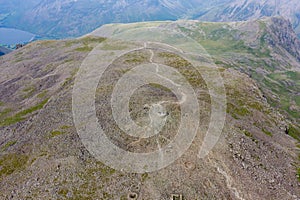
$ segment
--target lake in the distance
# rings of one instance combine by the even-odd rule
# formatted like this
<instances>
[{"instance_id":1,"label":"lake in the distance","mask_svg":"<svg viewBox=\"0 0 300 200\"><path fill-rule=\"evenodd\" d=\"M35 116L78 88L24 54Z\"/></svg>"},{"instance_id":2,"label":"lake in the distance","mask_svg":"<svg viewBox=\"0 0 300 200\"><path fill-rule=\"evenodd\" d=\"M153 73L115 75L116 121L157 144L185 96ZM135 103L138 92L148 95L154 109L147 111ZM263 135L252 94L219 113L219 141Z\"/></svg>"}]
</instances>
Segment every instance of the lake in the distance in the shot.
<instances>
[{"instance_id":1,"label":"lake in the distance","mask_svg":"<svg viewBox=\"0 0 300 200\"><path fill-rule=\"evenodd\" d=\"M21 43L25 43L31 41L35 38L35 35L31 33L24 31L16 29L10 28L0 28L0 44L8 45L12 45Z\"/></svg>"}]
</instances>

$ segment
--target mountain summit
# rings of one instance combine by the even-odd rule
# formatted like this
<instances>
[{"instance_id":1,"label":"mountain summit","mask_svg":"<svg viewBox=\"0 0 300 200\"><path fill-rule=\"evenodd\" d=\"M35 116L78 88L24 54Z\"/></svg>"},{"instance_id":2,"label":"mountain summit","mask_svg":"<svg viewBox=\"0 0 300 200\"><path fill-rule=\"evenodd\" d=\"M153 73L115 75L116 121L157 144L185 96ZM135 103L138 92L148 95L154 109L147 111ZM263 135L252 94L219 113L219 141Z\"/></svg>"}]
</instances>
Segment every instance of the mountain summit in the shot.
<instances>
[{"instance_id":1,"label":"mountain summit","mask_svg":"<svg viewBox=\"0 0 300 200\"><path fill-rule=\"evenodd\" d=\"M0 199L7 199L148 199L152 200L176 198L193 199L254 199L295 200L300 198L298 145L300 132L299 121L299 68L299 42L289 22L282 18L275 17L244 22L214 23L184 20L177 21L106 25L81 38L65 40L36 41L0 58ZM216 135L217 126L209 127L211 120L221 116L226 116L221 135ZM174 151L183 153L171 164L157 171L148 170L153 166L168 162ZM206 157L199 157L199 148L209 144L217 142ZM131 128L151 127L155 132L147 132L148 129L129 135ZM194 132L180 130L195 126L193 121L200 121L194 138ZM154 162L143 159L152 152L159 153ZM194 109L184 112L194 102L201 115L193 115L198 111ZM88 126L95 123L104 132L96 132ZM73 108L82 108L87 105L92 109L81 113ZM127 172L137 165L143 173ZM125 100L129 102L116 108L113 104ZM131 90L134 83L143 83L149 81L146 85L137 85L136 90ZM104 139L110 141L111 146L99 145ZM150 164L142 166L136 155L142 155L141 160ZM123 157L116 151L126 152L133 157ZM207 144L205 132L213 130ZM123 169L116 168L114 163L124 163ZM206 79L216 73L221 79ZM78 116L88 120L78 124ZM127 122L137 124L137 127L126 126ZM224 109L224 113L214 114L218 109ZM183 145L193 139L189 148ZM218 98L224 91L226 99ZM164 85L156 84L155 80L161 80ZM187 94L185 89L193 91L191 96ZM81 131L88 131L88 135L81 135ZM124 113L128 114L126 118L119 119ZM181 87L187 81L190 87ZM143 132L153 134L147 138ZM103 154L112 156L103 159Z\"/></svg>"}]
</instances>

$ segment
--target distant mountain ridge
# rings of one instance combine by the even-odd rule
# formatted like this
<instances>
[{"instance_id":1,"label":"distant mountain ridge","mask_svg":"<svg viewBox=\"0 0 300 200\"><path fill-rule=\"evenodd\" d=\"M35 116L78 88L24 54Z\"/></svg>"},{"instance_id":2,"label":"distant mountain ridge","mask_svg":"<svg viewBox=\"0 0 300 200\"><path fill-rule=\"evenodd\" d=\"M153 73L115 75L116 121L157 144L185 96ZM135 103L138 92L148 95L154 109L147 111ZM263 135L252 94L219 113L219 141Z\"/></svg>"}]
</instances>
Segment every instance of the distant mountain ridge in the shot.
<instances>
[{"instance_id":1,"label":"distant mountain ridge","mask_svg":"<svg viewBox=\"0 0 300 200\"><path fill-rule=\"evenodd\" d=\"M102 0L30 0L26 1L16 0L8 1L4 0L0 0L0 26L12 27L31 32L45 37L56 38L76 37L87 33L95 29L104 24L113 23L123 23L145 21L155 21L185 19L197 19L211 21L240 21L258 18L265 16L273 16L280 15L290 20L298 35L300 34L300 5L297 0L267 0L263 1L253 0L189 0L191 1L177 0L173 1L169 0L155 0L151 1L147 0L140 1L136 0L124 0L114 1L110 0L106 1Z\"/></svg>"},{"instance_id":2,"label":"distant mountain ridge","mask_svg":"<svg viewBox=\"0 0 300 200\"><path fill-rule=\"evenodd\" d=\"M235 0L231 1L224 1L224 5L214 7L203 15L197 17L201 20L216 21L241 21L260 18L266 16L282 16L287 19L289 19L298 35L299 37L300 31L300 6L299 1L295 0L266 0L262 1L256 0L241 0L243 1Z\"/></svg>"}]
</instances>

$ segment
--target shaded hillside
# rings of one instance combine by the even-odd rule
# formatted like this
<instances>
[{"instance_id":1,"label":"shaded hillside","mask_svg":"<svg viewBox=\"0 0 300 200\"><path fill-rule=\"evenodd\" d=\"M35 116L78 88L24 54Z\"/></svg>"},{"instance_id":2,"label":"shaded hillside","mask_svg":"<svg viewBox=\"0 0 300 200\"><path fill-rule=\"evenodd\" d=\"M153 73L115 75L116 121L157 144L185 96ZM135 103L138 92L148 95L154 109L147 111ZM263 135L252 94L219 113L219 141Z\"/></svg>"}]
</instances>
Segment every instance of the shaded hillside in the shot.
<instances>
[{"instance_id":1,"label":"shaded hillside","mask_svg":"<svg viewBox=\"0 0 300 200\"><path fill-rule=\"evenodd\" d=\"M4 55L11 52L13 50L8 49L4 47L1 47L0 45L0 56Z\"/></svg>"},{"instance_id":2,"label":"shaded hillside","mask_svg":"<svg viewBox=\"0 0 300 200\"><path fill-rule=\"evenodd\" d=\"M203 23L195 21L162 22L110 25L104 26L87 36L72 40L34 42L22 48L0 58L0 199L24 199L28 198L47 199L170 199L173 194L183 195L185 199L295 199L300 198L299 187L299 167L297 141L286 133L286 126L293 127L293 137L299 137L299 131L296 126L297 112L293 113L278 99L285 97L288 106L295 97L295 109L299 109L298 101L294 93L298 91L298 74L299 64L296 57L297 46L290 44L293 48L289 48L281 43L280 35L287 33L270 31L277 26L277 19L283 24L288 24L280 18L239 23ZM130 116L138 124L142 126L149 122L149 105L163 101L167 112L166 128L161 131L162 137L156 135L147 139L139 139L128 135L117 126L110 103L115 88L119 80L135 67L142 65L152 67L165 66L169 66L182 74L192 87L196 95L201 113L199 128L191 147L174 163L158 171L141 173L129 173L113 169L96 160L86 148L79 137L73 120L72 97L75 81L87 68L79 69L88 57L95 64L87 66L98 72L107 61L107 57L132 48L137 50L124 53L109 64L96 88L95 101L96 116L107 137L116 145L124 150L135 153L148 152L167 146L169 141L175 138L180 120L181 109L178 97L168 88L155 84L148 84L139 88L132 94L129 104ZM204 141L204 134L207 130L212 111L214 97L210 95L209 86L200 73L213 70L213 64L207 64L206 52L200 52L198 56L203 63L196 67L179 53L172 52L162 44L143 41L130 41L128 37L151 37L153 29L170 32L180 32L193 38L207 50L217 65L217 70L223 78L226 90L227 110L226 122L220 140L206 158L197 158L200 144ZM82 97L88 94L92 88L87 87ZM138 35L146 30L149 35ZM196 50L188 45L192 54ZM169 44L172 37L165 37ZM86 82L93 80L93 75ZM272 88L267 82L272 82ZM127 39L119 40L122 36ZM284 30L279 26L277 30ZM295 35L291 33L290 39Z\"/></svg>"}]
</instances>

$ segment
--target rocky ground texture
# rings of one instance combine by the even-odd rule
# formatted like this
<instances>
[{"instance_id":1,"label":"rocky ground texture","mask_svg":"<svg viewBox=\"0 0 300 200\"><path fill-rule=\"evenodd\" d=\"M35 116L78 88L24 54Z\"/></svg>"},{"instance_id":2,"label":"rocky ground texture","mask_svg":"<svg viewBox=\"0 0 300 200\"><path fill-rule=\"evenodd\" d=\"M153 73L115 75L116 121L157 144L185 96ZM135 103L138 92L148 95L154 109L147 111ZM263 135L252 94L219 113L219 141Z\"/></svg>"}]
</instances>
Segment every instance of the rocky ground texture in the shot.
<instances>
[{"instance_id":1,"label":"rocky ground texture","mask_svg":"<svg viewBox=\"0 0 300 200\"><path fill-rule=\"evenodd\" d=\"M138 140L123 133L114 122L109 104L112 91L119 78L135 65L154 63L164 64L179 70L193 86L201 107L200 126L196 137L188 151L171 165L159 171L140 174L136 173L127 173L113 169L96 160L86 149L79 138L73 121L72 108L72 93L75 79L82 62L95 46L101 44L109 50L123 49L121 45L103 36L102 28L84 37L72 40L44 41L34 42L0 58L0 199L171 199L172 195L182 195L184 199L288 199L295 200L300 198L299 165L299 122L299 43L288 22L280 18L268 19L236 23L203 23L196 21L184 21L160 23L160 27L170 27L192 38L206 49L216 64L225 84L227 99L227 116L223 132L217 144L207 157L199 159L197 155L210 119L211 100L205 82L197 72L191 68L191 64L179 55L154 47L139 50L123 55L112 63L97 88L95 106L99 123L108 130L107 135L116 145L128 151L139 152L151 151L157 147L155 136L149 139ZM129 107L132 119L141 125L149 123L147 104L159 101L176 101L176 96L168 89L155 84L149 84L138 89L132 96ZM170 111L166 129L162 131L164 138L175 138L180 110L176 103L165 107ZM118 31L146 25L146 24L118 25ZM160 140L163 146L168 140ZM130 45L130 41L122 44Z\"/></svg>"}]
</instances>

